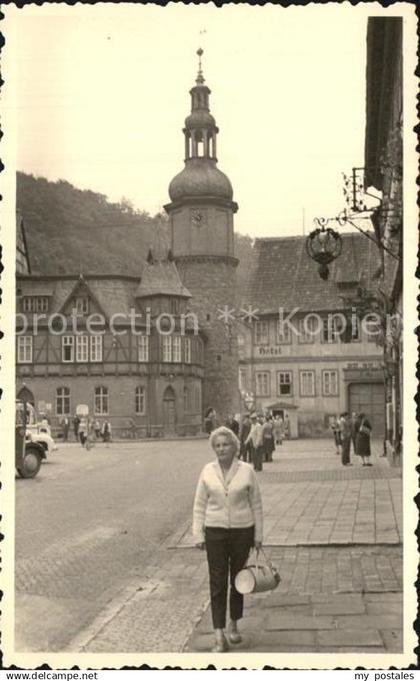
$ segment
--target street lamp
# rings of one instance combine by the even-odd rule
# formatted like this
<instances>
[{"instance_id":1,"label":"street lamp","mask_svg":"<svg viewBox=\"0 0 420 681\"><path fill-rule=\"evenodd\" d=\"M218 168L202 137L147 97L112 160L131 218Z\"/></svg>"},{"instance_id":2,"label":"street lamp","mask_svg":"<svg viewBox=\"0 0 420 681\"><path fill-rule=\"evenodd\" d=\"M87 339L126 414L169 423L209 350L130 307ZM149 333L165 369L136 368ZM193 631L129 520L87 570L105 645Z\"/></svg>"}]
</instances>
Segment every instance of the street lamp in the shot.
<instances>
[{"instance_id":1,"label":"street lamp","mask_svg":"<svg viewBox=\"0 0 420 681\"><path fill-rule=\"evenodd\" d=\"M309 234L306 240L306 249L309 256L319 264L318 272L322 279L327 280L329 276L329 271L328 264L340 256L342 249L342 238L338 232L326 226L328 220L321 218L314 219L320 226Z\"/></svg>"}]
</instances>

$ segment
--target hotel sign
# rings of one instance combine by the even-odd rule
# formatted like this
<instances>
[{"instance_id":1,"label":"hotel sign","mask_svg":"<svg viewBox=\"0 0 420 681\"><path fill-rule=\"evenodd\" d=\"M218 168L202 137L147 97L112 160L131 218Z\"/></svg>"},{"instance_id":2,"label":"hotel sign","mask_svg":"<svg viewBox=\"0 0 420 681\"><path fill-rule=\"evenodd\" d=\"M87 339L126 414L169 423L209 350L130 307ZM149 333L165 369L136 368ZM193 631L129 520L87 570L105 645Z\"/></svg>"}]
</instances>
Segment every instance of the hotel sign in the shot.
<instances>
[{"instance_id":1,"label":"hotel sign","mask_svg":"<svg viewBox=\"0 0 420 681\"><path fill-rule=\"evenodd\" d=\"M282 352L282 348L278 346L258 346L255 348L256 352L256 356L261 357L281 356Z\"/></svg>"}]
</instances>

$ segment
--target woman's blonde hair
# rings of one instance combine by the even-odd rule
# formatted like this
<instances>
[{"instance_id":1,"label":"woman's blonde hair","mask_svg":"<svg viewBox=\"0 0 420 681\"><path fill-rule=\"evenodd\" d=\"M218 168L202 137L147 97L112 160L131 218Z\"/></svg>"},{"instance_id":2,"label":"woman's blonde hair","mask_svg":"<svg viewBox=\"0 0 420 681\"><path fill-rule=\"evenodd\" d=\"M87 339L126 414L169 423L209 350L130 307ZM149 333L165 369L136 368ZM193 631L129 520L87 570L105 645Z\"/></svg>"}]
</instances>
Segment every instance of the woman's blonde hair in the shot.
<instances>
[{"instance_id":1,"label":"woman's blonde hair","mask_svg":"<svg viewBox=\"0 0 420 681\"><path fill-rule=\"evenodd\" d=\"M234 432L225 426L221 426L216 429L212 431L209 440L211 446L214 450L214 444L217 437L222 436L226 437L232 444L235 448L235 457L238 453L240 448L240 442Z\"/></svg>"}]
</instances>

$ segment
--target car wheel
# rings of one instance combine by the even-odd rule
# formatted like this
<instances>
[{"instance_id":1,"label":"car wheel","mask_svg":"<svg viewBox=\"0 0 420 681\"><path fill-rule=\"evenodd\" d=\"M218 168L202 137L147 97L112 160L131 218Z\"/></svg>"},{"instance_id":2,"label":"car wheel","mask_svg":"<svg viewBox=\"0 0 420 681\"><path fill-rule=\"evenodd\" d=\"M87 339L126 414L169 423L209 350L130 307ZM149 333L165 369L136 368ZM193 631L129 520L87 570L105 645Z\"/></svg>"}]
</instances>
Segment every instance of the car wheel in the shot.
<instances>
[{"instance_id":1,"label":"car wheel","mask_svg":"<svg viewBox=\"0 0 420 681\"><path fill-rule=\"evenodd\" d=\"M18 470L19 475L23 478L32 478L36 476L41 466L41 457L38 451L32 448L27 447L25 453L23 464Z\"/></svg>"}]
</instances>

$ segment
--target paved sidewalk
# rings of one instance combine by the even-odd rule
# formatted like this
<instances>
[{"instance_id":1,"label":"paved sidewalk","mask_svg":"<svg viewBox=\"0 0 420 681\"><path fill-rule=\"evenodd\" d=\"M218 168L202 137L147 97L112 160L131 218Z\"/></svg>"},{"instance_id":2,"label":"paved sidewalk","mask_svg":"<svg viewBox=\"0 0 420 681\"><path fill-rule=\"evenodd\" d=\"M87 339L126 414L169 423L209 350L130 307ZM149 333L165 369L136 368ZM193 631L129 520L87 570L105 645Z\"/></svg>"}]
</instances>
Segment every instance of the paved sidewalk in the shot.
<instances>
[{"instance_id":1,"label":"paved sidewalk","mask_svg":"<svg viewBox=\"0 0 420 681\"><path fill-rule=\"evenodd\" d=\"M298 441L288 443L276 452L273 463L265 465L265 470L260 476L264 510L265 544L273 562L279 569L282 580L276 592L246 596L244 617L240 624L244 642L231 648L247 652L323 652L394 653L403 651L402 628L402 509L400 469L390 468L386 459L380 456L381 443L373 444L373 467L364 467L355 459L352 467L343 467L327 441ZM185 646L184 651L208 651L214 645L210 609L208 607ZM190 528L185 528L177 546L189 545L191 541Z\"/></svg>"},{"instance_id":2,"label":"paved sidewalk","mask_svg":"<svg viewBox=\"0 0 420 681\"><path fill-rule=\"evenodd\" d=\"M282 447L278 447L272 463L264 464L264 471L259 476L264 508L264 542L266 546L377 544L400 544L402 535L401 469L389 467L387 460L380 456L381 443L375 442L372 448L373 467L363 467L357 457L353 457L354 465L350 467L343 467L339 457L333 453L331 443L325 440L287 441ZM194 542L189 524L178 539L181 546L192 546Z\"/></svg>"},{"instance_id":3,"label":"paved sidewalk","mask_svg":"<svg viewBox=\"0 0 420 681\"><path fill-rule=\"evenodd\" d=\"M288 442L276 452L274 462L266 465L260 478L265 516L265 544L273 561L279 568L282 580L276 592L247 597L245 615L241 623L244 639L235 649L245 652L402 652L401 470L389 467L387 460L380 457L380 444L374 443L373 467L342 466L329 441L303 440ZM154 564L137 580L114 598L98 619L71 642L67 650L87 652L148 652L209 651L213 644L209 599L207 565L204 553L192 548L189 521L156 554Z\"/></svg>"}]
</instances>

